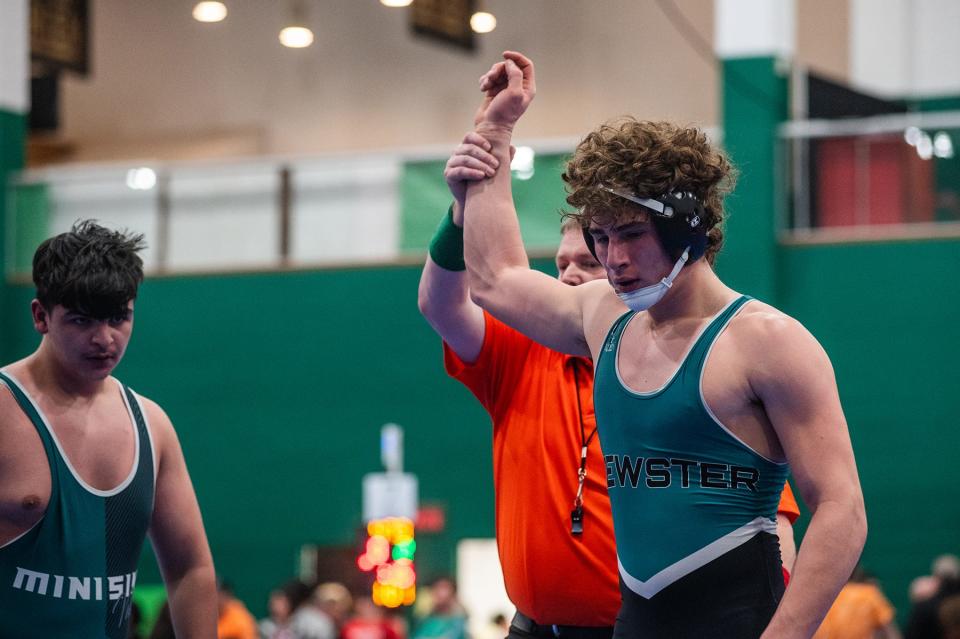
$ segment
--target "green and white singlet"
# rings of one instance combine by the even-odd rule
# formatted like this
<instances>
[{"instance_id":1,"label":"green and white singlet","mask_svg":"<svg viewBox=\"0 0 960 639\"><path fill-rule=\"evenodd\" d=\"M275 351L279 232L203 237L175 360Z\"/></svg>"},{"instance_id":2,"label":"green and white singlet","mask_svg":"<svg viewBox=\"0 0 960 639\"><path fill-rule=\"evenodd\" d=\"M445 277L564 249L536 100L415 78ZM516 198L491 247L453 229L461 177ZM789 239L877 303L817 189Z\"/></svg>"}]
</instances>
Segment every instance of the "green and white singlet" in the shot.
<instances>
[{"instance_id":1,"label":"green and white singlet","mask_svg":"<svg viewBox=\"0 0 960 639\"><path fill-rule=\"evenodd\" d=\"M0 639L25 639L59 637L82 637L86 639L124 639L127 635L138 562L153 510L155 474L151 440L138 398L130 389L118 383L136 434L134 462L130 473L120 485L108 491L98 490L86 484L72 468L47 420L19 383L6 372L0 372L0 382L8 387L37 430L46 453L51 477L51 493L46 512L39 522L20 536L0 547Z\"/></svg>"},{"instance_id":2,"label":"green and white singlet","mask_svg":"<svg viewBox=\"0 0 960 639\"><path fill-rule=\"evenodd\" d=\"M720 422L705 403L702 392L703 366L718 336L749 298L741 295L720 312L698 336L674 375L658 390L641 393L629 389L620 378L616 363L623 330L637 313L629 312L619 318L606 337L596 368L594 397L613 515L623 602L616 635L658 637L712 636L722 626L725 637L758 636L775 609L783 590L776 530L776 511L789 466L769 460L748 447Z\"/></svg>"}]
</instances>

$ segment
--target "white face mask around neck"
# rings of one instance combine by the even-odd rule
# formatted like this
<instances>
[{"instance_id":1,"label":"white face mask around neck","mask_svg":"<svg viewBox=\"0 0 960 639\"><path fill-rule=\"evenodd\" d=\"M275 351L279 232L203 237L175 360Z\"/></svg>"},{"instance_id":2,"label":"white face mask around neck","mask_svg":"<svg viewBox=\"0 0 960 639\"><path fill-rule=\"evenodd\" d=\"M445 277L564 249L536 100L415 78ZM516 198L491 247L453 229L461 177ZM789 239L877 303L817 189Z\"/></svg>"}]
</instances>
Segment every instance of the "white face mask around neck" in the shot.
<instances>
[{"instance_id":1,"label":"white face mask around neck","mask_svg":"<svg viewBox=\"0 0 960 639\"><path fill-rule=\"evenodd\" d=\"M637 312L647 310L661 300L672 286L673 281L688 260L689 254L689 246L684 251L669 274L658 283L625 293L617 293L618 297L633 311Z\"/></svg>"}]
</instances>

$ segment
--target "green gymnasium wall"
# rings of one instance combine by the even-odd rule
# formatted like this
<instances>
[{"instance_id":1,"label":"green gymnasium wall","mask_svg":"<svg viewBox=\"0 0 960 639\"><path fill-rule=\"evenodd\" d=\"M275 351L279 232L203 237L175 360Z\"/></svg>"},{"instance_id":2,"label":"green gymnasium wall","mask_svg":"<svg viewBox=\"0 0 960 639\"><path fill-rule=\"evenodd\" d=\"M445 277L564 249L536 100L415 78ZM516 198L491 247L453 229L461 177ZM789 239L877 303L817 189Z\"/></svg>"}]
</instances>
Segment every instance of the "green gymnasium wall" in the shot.
<instances>
[{"instance_id":1,"label":"green gymnasium wall","mask_svg":"<svg viewBox=\"0 0 960 639\"><path fill-rule=\"evenodd\" d=\"M7 214L8 202L6 186L11 173L24 167L27 119L24 114L0 108L0 357L5 356L7 345L6 337L9 315L6 310L9 304L8 297L8 288L3 274L7 263Z\"/></svg>"},{"instance_id":2,"label":"green gymnasium wall","mask_svg":"<svg viewBox=\"0 0 960 639\"><path fill-rule=\"evenodd\" d=\"M566 208L564 184L561 177L568 156L564 154L536 154L534 161L534 173L526 179L514 178L512 182L513 197L525 243L529 250L548 249L552 252L557 245L561 220L560 211ZM424 252L442 216L451 204L452 198L442 176L446 160L431 160L405 163L400 184L401 210L401 233L400 250L405 253L420 254Z\"/></svg>"},{"instance_id":3,"label":"green gymnasium wall","mask_svg":"<svg viewBox=\"0 0 960 639\"><path fill-rule=\"evenodd\" d=\"M960 440L957 418L960 413L957 366L960 356L957 322L960 312L960 239L782 247L778 252L778 306L801 321L821 341L833 362L856 456L867 508L869 534L861 563L879 578L903 623L909 610L907 590L911 578L928 573L932 557L945 552L960 553L960 513L955 466Z\"/></svg>"},{"instance_id":4,"label":"green gymnasium wall","mask_svg":"<svg viewBox=\"0 0 960 639\"><path fill-rule=\"evenodd\" d=\"M734 192L726 198L725 242L723 251L718 257L718 268L722 268L729 284L735 288L749 287L757 297L769 297L775 293L774 273L776 220L773 212L776 200L775 159L773 140L778 126L783 119L786 111L787 81L777 72L775 59L768 57L722 60L724 82L721 98L723 121L723 146L740 174Z\"/></svg>"}]
</instances>

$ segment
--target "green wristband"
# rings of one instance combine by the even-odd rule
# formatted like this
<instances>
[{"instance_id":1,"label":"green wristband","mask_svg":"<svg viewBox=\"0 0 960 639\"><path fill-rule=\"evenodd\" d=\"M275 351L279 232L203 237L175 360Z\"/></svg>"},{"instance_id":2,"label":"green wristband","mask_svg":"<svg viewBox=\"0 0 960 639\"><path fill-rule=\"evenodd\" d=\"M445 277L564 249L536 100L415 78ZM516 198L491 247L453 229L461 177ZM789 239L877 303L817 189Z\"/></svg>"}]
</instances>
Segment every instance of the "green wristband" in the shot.
<instances>
[{"instance_id":1,"label":"green wristband","mask_svg":"<svg viewBox=\"0 0 960 639\"><path fill-rule=\"evenodd\" d=\"M451 205L447 213L442 219L429 245L429 254L433 261L442 268L449 271L465 271L463 239L463 229L454 224L452 217L453 213L453 205Z\"/></svg>"}]
</instances>

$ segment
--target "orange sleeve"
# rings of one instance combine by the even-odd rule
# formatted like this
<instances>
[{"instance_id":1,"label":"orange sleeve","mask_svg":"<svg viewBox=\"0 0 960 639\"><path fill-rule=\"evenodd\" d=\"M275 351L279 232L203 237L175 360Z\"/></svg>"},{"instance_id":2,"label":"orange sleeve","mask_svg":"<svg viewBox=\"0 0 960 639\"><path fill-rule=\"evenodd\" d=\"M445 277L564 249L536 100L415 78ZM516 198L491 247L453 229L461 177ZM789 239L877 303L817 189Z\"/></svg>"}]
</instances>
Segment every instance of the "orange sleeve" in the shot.
<instances>
[{"instance_id":1,"label":"orange sleeve","mask_svg":"<svg viewBox=\"0 0 960 639\"><path fill-rule=\"evenodd\" d=\"M783 514L789 519L791 524L795 523L800 514L798 505L789 482L785 482L778 507L778 514Z\"/></svg>"},{"instance_id":2,"label":"orange sleeve","mask_svg":"<svg viewBox=\"0 0 960 639\"><path fill-rule=\"evenodd\" d=\"M218 620L217 636L232 639L257 639L258 633L256 621L243 605L235 601L231 601L227 605Z\"/></svg>"},{"instance_id":3,"label":"orange sleeve","mask_svg":"<svg viewBox=\"0 0 960 639\"><path fill-rule=\"evenodd\" d=\"M494 318L484 310L485 328L484 341L476 361L472 363L464 363L447 344L443 342L444 363L447 374L465 385L477 398L491 416L496 418L499 405L510 399L511 393L499 390L515 388L518 380L523 374L527 354L534 343L528 338Z\"/></svg>"},{"instance_id":4,"label":"orange sleeve","mask_svg":"<svg viewBox=\"0 0 960 639\"><path fill-rule=\"evenodd\" d=\"M885 626L891 623L894 619L895 611L893 607L879 589L875 589L873 594L874 600L874 608L876 616L876 621L879 626Z\"/></svg>"}]
</instances>

